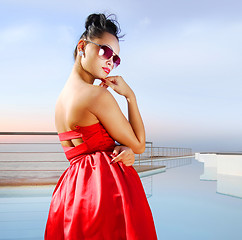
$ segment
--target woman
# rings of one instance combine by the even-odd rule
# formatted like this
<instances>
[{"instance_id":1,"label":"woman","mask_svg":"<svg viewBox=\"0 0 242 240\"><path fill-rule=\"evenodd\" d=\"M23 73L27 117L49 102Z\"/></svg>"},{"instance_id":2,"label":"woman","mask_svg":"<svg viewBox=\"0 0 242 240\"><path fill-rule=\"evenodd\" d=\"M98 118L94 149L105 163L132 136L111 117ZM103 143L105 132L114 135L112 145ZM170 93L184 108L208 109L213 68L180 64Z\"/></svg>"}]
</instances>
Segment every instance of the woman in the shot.
<instances>
[{"instance_id":1,"label":"woman","mask_svg":"<svg viewBox=\"0 0 242 240\"><path fill-rule=\"evenodd\" d=\"M107 76L113 68L120 64L118 28L115 20L109 19L103 14L90 14L85 23L86 30L82 35L76 47L74 54L75 63L69 78L56 103L56 126L60 140L70 165L60 178L53 193L45 233L45 240L58 240L62 239L69 240L150 240L157 239L152 213L148 204L142 184L138 175L132 165L134 161L134 153L141 154L145 149L145 129L137 105L135 94L121 76ZM129 121L125 118L113 96L106 88L111 87L115 92L127 98ZM98 86L93 84L95 79L101 79L102 83ZM126 146L116 146L115 141L121 144Z\"/></svg>"}]
</instances>

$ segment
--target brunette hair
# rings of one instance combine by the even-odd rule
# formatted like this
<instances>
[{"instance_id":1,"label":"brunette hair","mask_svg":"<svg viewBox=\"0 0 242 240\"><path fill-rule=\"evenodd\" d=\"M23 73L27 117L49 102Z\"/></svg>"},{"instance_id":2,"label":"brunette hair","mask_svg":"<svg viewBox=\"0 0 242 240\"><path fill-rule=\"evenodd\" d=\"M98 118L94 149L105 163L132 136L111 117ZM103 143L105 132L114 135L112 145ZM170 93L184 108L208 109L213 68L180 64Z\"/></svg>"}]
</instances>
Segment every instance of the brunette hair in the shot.
<instances>
[{"instance_id":1,"label":"brunette hair","mask_svg":"<svg viewBox=\"0 0 242 240\"><path fill-rule=\"evenodd\" d=\"M107 32L115 36L119 42L119 39L123 37L125 35L119 36L118 35L121 31L119 24L116 19L117 19L116 15L115 14L111 14L107 16L104 14L90 14L87 18L85 24L85 29L86 29L82 35L81 36L78 42L82 39L88 39L92 40L95 38L101 38L104 32ZM74 61L75 61L77 54L77 46L76 46L73 54L74 56ZM112 16L116 17L113 19L107 19Z\"/></svg>"}]
</instances>

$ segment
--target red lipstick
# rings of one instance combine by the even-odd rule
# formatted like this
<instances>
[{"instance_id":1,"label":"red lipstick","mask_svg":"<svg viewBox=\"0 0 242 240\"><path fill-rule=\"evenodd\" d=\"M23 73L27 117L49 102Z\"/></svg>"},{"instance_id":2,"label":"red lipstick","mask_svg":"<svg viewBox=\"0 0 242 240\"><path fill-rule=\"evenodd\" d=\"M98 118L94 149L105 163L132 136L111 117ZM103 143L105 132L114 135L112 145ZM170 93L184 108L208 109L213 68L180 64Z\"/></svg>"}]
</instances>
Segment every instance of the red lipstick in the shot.
<instances>
[{"instance_id":1,"label":"red lipstick","mask_svg":"<svg viewBox=\"0 0 242 240\"><path fill-rule=\"evenodd\" d=\"M108 68L102 67L104 71L108 74L110 73L110 69Z\"/></svg>"}]
</instances>

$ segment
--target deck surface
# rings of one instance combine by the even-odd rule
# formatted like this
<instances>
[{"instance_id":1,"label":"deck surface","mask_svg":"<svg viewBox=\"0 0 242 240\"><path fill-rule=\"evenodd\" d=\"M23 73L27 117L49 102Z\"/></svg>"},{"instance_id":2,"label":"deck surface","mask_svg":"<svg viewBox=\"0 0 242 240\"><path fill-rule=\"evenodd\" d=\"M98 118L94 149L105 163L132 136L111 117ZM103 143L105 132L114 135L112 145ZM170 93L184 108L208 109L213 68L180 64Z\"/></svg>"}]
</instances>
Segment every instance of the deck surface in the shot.
<instances>
[{"instance_id":1,"label":"deck surface","mask_svg":"<svg viewBox=\"0 0 242 240\"><path fill-rule=\"evenodd\" d=\"M165 166L159 166L145 165L133 165L134 169L138 172L136 173L139 173L152 170L161 168L165 168Z\"/></svg>"}]
</instances>

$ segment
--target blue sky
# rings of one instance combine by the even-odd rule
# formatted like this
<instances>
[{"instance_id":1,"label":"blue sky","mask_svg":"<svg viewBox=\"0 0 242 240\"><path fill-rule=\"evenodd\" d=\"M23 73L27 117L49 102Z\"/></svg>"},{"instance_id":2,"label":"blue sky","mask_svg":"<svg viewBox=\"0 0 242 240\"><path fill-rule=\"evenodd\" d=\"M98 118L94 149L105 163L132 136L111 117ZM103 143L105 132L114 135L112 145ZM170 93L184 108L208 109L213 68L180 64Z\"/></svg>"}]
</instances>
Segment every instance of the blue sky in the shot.
<instances>
[{"instance_id":1,"label":"blue sky","mask_svg":"<svg viewBox=\"0 0 242 240\"><path fill-rule=\"evenodd\" d=\"M83 31L86 17L91 13L98 12L115 13L120 23L122 33L126 35L120 43L122 64L111 75L121 75L128 82L135 92L146 129L147 141L153 141L155 146L180 147L190 147L195 151L237 151L242 150L242 113L241 109L242 95L242 70L241 66L242 58L242 1L186 1L182 0L168 1L78 1L74 0L68 1L20 1L2 0L0 10L0 42L1 120L0 131L55 131L54 120L54 114L55 102L69 75L73 65L73 51L78 40ZM111 90L126 115L127 117L126 101Z\"/></svg>"}]
</instances>

